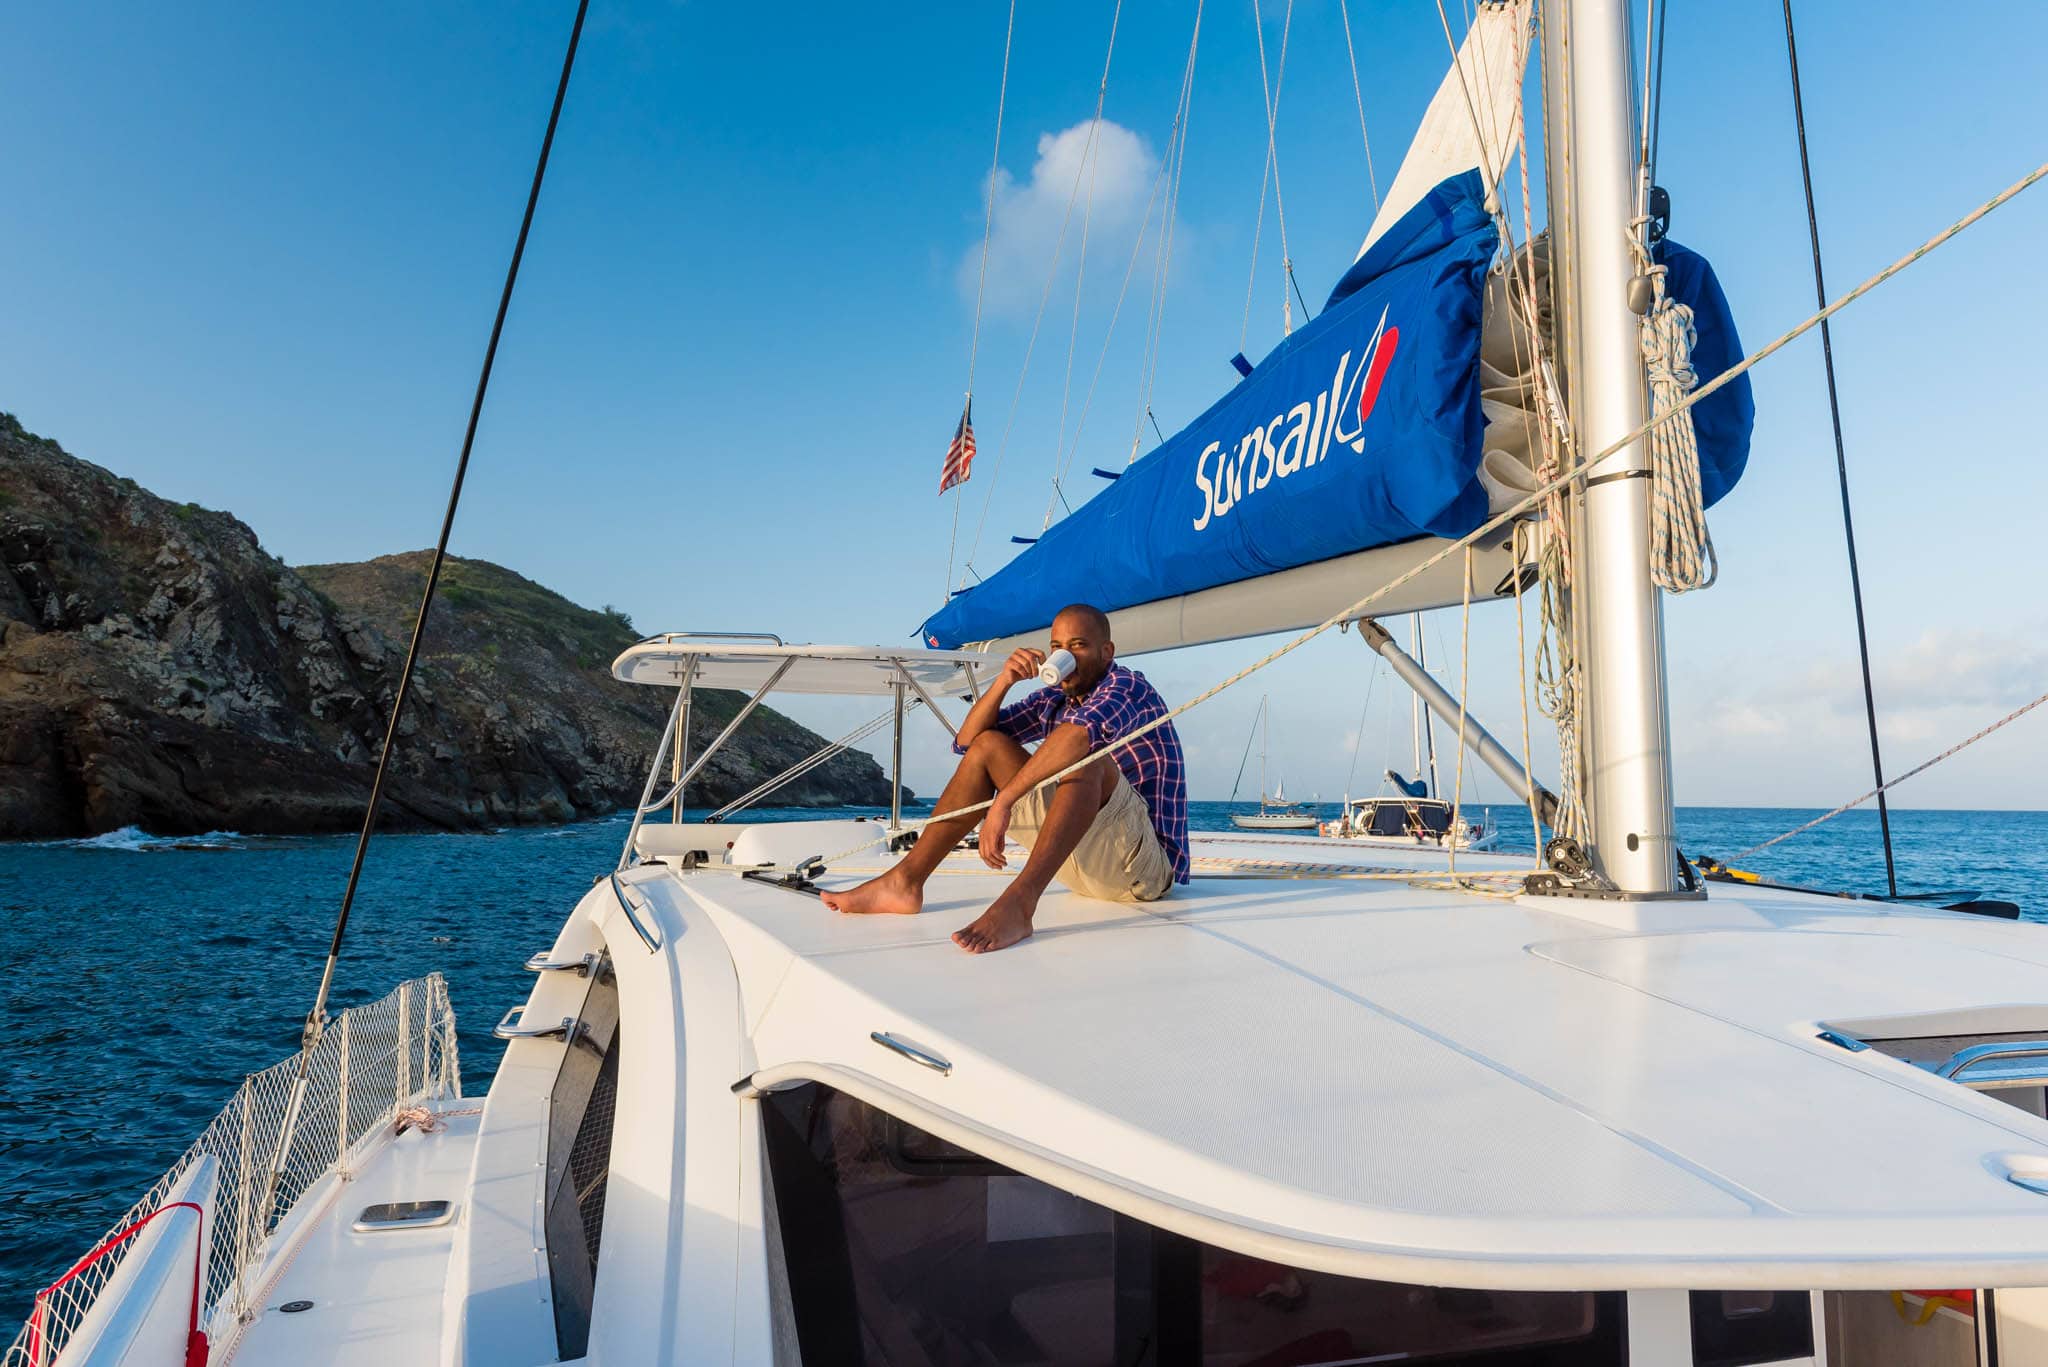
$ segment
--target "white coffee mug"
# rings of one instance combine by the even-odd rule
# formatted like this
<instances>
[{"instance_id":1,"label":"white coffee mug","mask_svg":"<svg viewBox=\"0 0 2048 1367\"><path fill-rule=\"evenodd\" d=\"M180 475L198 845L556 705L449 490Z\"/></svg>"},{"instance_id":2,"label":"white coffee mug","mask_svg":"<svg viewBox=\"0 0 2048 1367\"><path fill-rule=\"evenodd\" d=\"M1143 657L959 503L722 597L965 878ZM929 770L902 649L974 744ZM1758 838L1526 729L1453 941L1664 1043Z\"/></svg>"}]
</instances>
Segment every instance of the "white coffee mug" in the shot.
<instances>
[{"instance_id":1,"label":"white coffee mug","mask_svg":"<svg viewBox=\"0 0 2048 1367\"><path fill-rule=\"evenodd\" d=\"M1077 666L1077 660L1071 652L1061 649L1053 652L1046 660L1039 670L1038 676L1042 683L1049 686L1056 686L1072 675Z\"/></svg>"}]
</instances>

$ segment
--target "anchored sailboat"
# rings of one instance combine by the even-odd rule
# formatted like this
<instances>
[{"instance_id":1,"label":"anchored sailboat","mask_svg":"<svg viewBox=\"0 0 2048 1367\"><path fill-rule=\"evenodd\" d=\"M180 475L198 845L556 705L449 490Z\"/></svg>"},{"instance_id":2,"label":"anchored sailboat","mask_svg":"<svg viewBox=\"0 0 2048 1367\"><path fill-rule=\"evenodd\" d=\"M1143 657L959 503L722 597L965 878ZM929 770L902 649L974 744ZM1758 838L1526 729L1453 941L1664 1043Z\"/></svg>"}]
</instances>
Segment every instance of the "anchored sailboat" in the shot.
<instances>
[{"instance_id":1,"label":"anchored sailboat","mask_svg":"<svg viewBox=\"0 0 2048 1367\"><path fill-rule=\"evenodd\" d=\"M628 649L614 674L676 696L624 849L526 963L535 986L498 1024L507 1052L482 1105L462 1099L445 993L431 977L331 1022L315 1011L301 1055L259 1076L113 1234L43 1295L6 1365L190 1363L400 1363L1351 1363L2024 1367L2048 1334L2048 948L2037 926L1692 877L1673 837L1659 593L1707 573L1699 511L1740 474L1750 414L1732 327L1701 259L1647 236L1649 186L1633 133L1628 14L1620 0L1550 0L1541 32L1550 239L1517 250L1498 211L1505 169L1521 151L1526 4L1482 4L1388 202L1332 301L1216 405L982 585L955 596L924 625L929 651L675 633ZM1553 792L1417 665L1410 686L1556 833L1542 859L1235 834L1196 840L1192 888L1141 910L1054 890L1027 945L969 961L947 934L1002 891L1007 876L961 853L940 868L922 916L834 916L815 894L887 868L908 822L684 823L686 710L700 685L886 698L873 729L970 698L1077 587L1108 586L1124 653L1313 626L1266 660L1349 621L1400 672L1377 614L1536 596L1556 670L1544 692L1565 757ZM1699 390L1676 385L1667 330L1667 300L1693 306Z\"/></svg>"},{"instance_id":2,"label":"anchored sailboat","mask_svg":"<svg viewBox=\"0 0 2048 1367\"><path fill-rule=\"evenodd\" d=\"M1316 830L1320 821L1312 810L1302 805L1289 803L1285 796L1283 779L1269 800L1266 789L1267 735L1270 707L1270 697L1262 696L1254 733L1260 745L1260 795L1257 812L1253 814L1233 812L1229 816L1233 825L1244 830ZM1236 794L1234 789L1230 800L1235 804Z\"/></svg>"},{"instance_id":3,"label":"anchored sailboat","mask_svg":"<svg viewBox=\"0 0 2048 1367\"><path fill-rule=\"evenodd\" d=\"M1470 813L1440 796L1432 715L1419 690L1411 694L1412 777L1404 778L1394 769L1385 769L1379 794L1363 798L1346 797L1339 817L1320 826L1323 835L1381 845L1402 846L1428 844L1460 850L1484 850L1498 843L1501 831L1479 813ZM1419 619L1411 619L1410 643L1415 670L1427 678Z\"/></svg>"}]
</instances>

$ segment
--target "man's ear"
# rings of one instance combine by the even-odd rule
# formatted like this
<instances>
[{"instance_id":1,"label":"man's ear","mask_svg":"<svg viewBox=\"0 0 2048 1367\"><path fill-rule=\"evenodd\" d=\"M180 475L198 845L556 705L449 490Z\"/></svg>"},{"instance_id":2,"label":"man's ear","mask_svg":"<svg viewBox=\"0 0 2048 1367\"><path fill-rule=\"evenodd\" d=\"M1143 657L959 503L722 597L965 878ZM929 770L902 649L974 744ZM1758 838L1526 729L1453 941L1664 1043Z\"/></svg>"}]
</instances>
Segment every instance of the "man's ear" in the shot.
<instances>
[{"instance_id":1,"label":"man's ear","mask_svg":"<svg viewBox=\"0 0 2048 1367\"><path fill-rule=\"evenodd\" d=\"M1106 666L1114 663L1115 657L1115 646L1113 641L1104 643L1104 648L1106 659Z\"/></svg>"}]
</instances>

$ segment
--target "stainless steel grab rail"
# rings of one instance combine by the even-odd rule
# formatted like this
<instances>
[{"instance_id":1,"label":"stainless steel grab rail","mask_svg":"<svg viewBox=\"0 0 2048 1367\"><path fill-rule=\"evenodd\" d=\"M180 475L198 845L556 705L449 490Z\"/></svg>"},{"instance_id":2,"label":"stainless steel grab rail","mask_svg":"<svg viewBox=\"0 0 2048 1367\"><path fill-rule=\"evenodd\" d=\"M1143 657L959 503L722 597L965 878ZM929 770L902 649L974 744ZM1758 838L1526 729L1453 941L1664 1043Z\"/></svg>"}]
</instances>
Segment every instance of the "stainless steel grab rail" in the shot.
<instances>
[{"instance_id":1,"label":"stainless steel grab rail","mask_svg":"<svg viewBox=\"0 0 2048 1367\"><path fill-rule=\"evenodd\" d=\"M588 978L595 970L602 956L594 951L583 955L580 959L557 961L550 958L546 950L529 957L524 964L526 971L538 973L561 971L571 971L581 978Z\"/></svg>"},{"instance_id":2,"label":"stainless steel grab rail","mask_svg":"<svg viewBox=\"0 0 2048 1367\"><path fill-rule=\"evenodd\" d=\"M871 1040L916 1063L945 1075L949 1075L952 1068L950 1061L908 1041L903 1040L888 1032L871 1032Z\"/></svg>"},{"instance_id":3,"label":"stainless steel grab rail","mask_svg":"<svg viewBox=\"0 0 2048 1367\"><path fill-rule=\"evenodd\" d=\"M786 644L780 636L773 633L745 632L665 632L642 638L637 644L663 643L667 644L679 641L714 640L749 641L768 641L779 647Z\"/></svg>"},{"instance_id":4,"label":"stainless steel grab rail","mask_svg":"<svg viewBox=\"0 0 2048 1367\"><path fill-rule=\"evenodd\" d=\"M2048 1059L2048 1040L2028 1040L1976 1045L1958 1051L1946 1060L1931 1067L1938 1077L1962 1082L1967 1086L1983 1089L2048 1083L2048 1063L2039 1069L2002 1073L1995 1077L1974 1082L1961 1076L1982 1064L2000 1060L2031 1058Z\"/></svg>"},{"instance_id":5,"label":"stainless steel grab rail","mask_svg":"<svg viewBox=\"0 0 2048 1367\"><path fill-rule=\"evenodd\" d=\"M650 953L658 952L661 946L659 935L642 922L635 906L627 896L626 891L616 871L608 876L611 887L625 916L632 928L645 945Z\"/></svg>"},{"instance_id":6,"label":"stainless steel grab rail","mask_svg":"<svg viewBox=\"0 0 2048 1367\"><path fill-rule=\"evenodd\" d=\"M554 1038L569 1041L583 1029L580 1021L573 1017L564 1017L558 1025L545 1027L513 1026L514 1017L523 1017L527 1004L519 1003L509 1009L492 1031L494 1037L504 1040Z\"/></svg>"}]
</instances>

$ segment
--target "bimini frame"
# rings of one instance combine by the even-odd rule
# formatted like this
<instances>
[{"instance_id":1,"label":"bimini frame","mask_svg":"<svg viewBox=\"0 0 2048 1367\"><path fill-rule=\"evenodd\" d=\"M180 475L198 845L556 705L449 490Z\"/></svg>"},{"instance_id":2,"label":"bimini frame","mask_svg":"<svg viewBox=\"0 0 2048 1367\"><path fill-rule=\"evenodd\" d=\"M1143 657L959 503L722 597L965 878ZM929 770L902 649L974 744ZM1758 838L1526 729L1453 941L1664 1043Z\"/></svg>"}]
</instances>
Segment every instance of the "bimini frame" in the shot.
<instances>
[{"instance_id":1,"label":"bimini frame","mask_svg":"<svg viewBox=\"0 0 2048 1367\"><path fill-rule=\"evenodd\" d=\"M677 632L644 638L619 656L612 670L621 681L675 688L676 699L654 753L617 868L629 867L639 832L647 816L668 808L673 823L683 823L685 789L771 692L891 697L892 711L812 753L708 816L714 822L801 776L879 728L883 720L893 721L890 832L901 831L903 723L909 707L920 704L954 737L958 730L938 706L937 696L977 697L1005 658L983 652L787 644L773 634ZM750 691L748 700L693 761L688 754L688 725L694 691L702 686ZM666 763L670 788L656 797Z\"/></svg>"}]
</instances>

